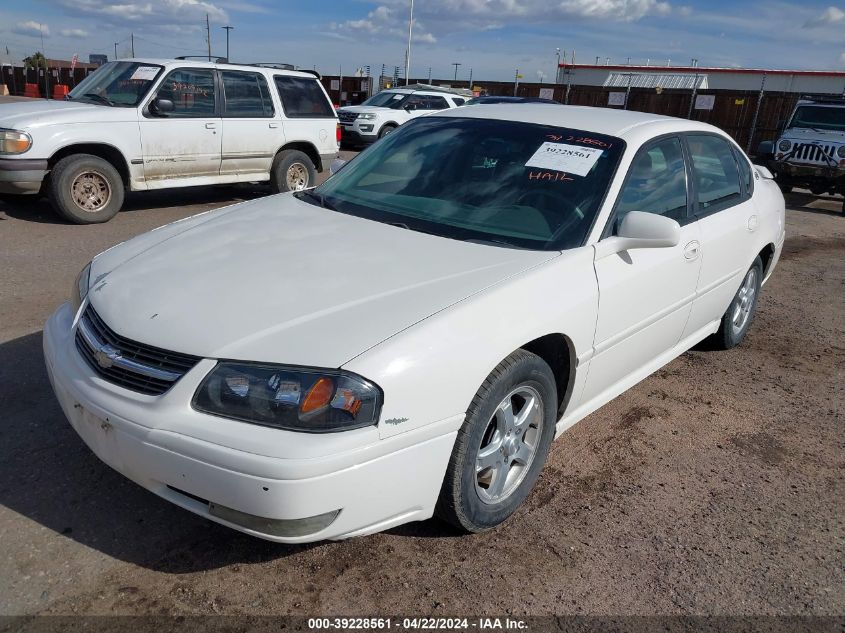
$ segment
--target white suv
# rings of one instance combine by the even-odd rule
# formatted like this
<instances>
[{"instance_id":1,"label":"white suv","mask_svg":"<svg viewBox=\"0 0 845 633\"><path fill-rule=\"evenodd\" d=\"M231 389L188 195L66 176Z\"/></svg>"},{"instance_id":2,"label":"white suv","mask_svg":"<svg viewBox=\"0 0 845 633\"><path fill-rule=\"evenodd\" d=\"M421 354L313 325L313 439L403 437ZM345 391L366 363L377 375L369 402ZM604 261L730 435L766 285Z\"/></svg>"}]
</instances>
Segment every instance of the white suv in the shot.
<instances>
[{"instance_id":1,"label":"white suv","mask_svg":"<svg viewBox=\"0 0 845 633\"><path fill-rule=\"evenodd\" d=\"M125 190L146 190L227 183L269 181L275 193L312 187L318 171L326 169L339 150L340 129L334 109L316 74L270 67L177 60L129 59L106 64L79 84L64 101L28 101L0 105L0 194L47 194L58 213L72 222L84 224L108 221L122 207Z\"/></svg>"},{"instance_id":2,"label":"white suv","mask_svg":"<svg viewBox=\"0 0 845 633\"><path fill-rule=\"evenodd\" d=\"M371 97L361 105L344 107L337 110L342 128L342 139L344 144L354 145L365 145L370 144L395 130L400 125L411 119L431 111L453 108L463 105L468 98L450 92L434 90L419 90L406 88L384 90Z\"/></svg>"}]
</instances>

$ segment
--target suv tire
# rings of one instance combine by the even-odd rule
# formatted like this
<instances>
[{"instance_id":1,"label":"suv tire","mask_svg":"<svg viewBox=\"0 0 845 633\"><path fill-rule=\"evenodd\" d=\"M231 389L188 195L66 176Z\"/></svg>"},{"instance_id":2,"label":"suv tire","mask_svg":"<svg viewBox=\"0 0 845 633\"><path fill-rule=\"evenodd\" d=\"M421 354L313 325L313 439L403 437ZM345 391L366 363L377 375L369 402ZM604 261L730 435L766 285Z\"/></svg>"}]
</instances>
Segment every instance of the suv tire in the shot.
<instances>
[{"instance_id":1,"label":"suv tire","mask_svg":"<svg viewBox=\"0 0 845 633\"><path fill-rule=\"evenodd\" d=\"M381 139L388 135L394 131L395 131L397 126L390 124L385 124L381 129L378 134L378 138Z\"/></svg>"},{"instance_id":2,"label":"suv tire","mask_svg":"<svg viewBox=\"0 0 845 633\"><path fill-rule=\"evenodd\" d=\"M316 179L316 169L310 158L303 152L296 150L285 150L278 153L271 168L270 181L273 193L282 193L292 191L298 191L314 186Z\"/></svg>"},{"instance_id":3,"label":"suv tire","mask_svg":"<svg viewBox=\"0 0 845 633\"><path fill-rule=\"evenodd\" d=\"M117 214L124 202L125 192L123 180L113 165L99 157L87 154L75 154L61 159L53 168L50 174L47 192L51 205L59 215L70 222L77 224L90 224L106 222Z\"/></svg>"}]
</instances>

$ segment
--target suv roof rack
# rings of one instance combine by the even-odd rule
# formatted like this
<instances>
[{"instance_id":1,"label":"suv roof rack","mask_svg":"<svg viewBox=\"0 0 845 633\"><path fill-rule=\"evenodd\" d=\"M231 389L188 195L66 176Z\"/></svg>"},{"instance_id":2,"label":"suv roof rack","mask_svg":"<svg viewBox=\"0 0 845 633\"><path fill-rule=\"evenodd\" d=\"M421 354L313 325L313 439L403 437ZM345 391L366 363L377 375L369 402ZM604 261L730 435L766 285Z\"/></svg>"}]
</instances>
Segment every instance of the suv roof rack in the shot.
<instances>
[{"instance_id":1,"label":"suv roof rack","mask_svg":"<svg viewBox=\"0 0 845 633\"><path fill-rule=\"evenodd\" d=\"M210 62L215 63L228 63L227 58L223 57L215 57L210 60L208 55L184 55L175 57L176 60L197 60Z\"/></svg>"},{"instance_id":2,"label":"suv roof rack","mask_svg":"<svg viewBox=\"0 0 845 633\"><path fill-rule=\"evenodd\" d=\"M470 89L462 88L450 88L428 84L418 83L402 86L397 86L392 89L400 89L438 92L467 97L475 96Z\"/></svg>"},{"instance_id":3,"label":"suv roof rack","mask_svg":"<svg viewBox=\"0 0 845 633\"><path fill-rule=\"evenodd\" d=\"M809 101L817 103L835 104L840 105L845 105L845 91L842 95L813 93L807 94L801 94L799 97L799 101Z\"/></svg>"}]
</instances>

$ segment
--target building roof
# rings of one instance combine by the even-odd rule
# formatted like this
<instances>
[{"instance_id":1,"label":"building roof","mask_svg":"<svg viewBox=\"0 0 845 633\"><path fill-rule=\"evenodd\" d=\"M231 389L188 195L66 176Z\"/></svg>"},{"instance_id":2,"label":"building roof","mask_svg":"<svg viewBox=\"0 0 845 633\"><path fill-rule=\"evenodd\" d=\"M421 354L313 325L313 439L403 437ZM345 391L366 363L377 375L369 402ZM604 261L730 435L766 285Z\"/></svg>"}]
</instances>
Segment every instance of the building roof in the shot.
<instances>
[{"instance_id":1,"label":"building roof","mask_svg":"<svg viewBox=\"0 0 845 633\"><path fill-rule=\"evenodd\" d=\"M845 77L845 71L819 70L762 69L688 66L632 65L605 65L560 63L560 68L566 70L603 70L611 72L639 72L654 73L665 72L675 74L712 74L723 73L769 75L786 75L832 77Z\"/></svg>"}]
</instances>

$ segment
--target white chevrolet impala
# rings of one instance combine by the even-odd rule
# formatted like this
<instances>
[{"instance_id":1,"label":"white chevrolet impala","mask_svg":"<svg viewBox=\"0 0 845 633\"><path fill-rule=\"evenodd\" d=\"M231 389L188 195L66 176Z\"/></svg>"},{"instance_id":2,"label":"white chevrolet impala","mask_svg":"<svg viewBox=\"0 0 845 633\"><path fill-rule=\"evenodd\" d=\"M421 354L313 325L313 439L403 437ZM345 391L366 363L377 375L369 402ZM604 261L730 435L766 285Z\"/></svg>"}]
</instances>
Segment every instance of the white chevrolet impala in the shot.
<instances>
[{"instance_id":1,"label":"white chevrolet impala","mask_svg":"<svg viewBox=\"0 0 845 633\"><path fill-rule=\"evenodd\" d=\"M774 269L784 241L784 199L767 169L753 166L740 148L720 130L700 123L632 112L538 104L460 108L414 120L366 151L316 189L264 198L185 219L137 237L96 256L80 274L71 299L51 315L44 332L45 357L55 393L72 426L96 455L129 479L188 510L258 537L290 543L357 536L437 515L465 531L479 532L505 521L531 492L555 436L699 342L723 349L738 345L751 327L761 286Z\"/></svg>"}]
</instances>

